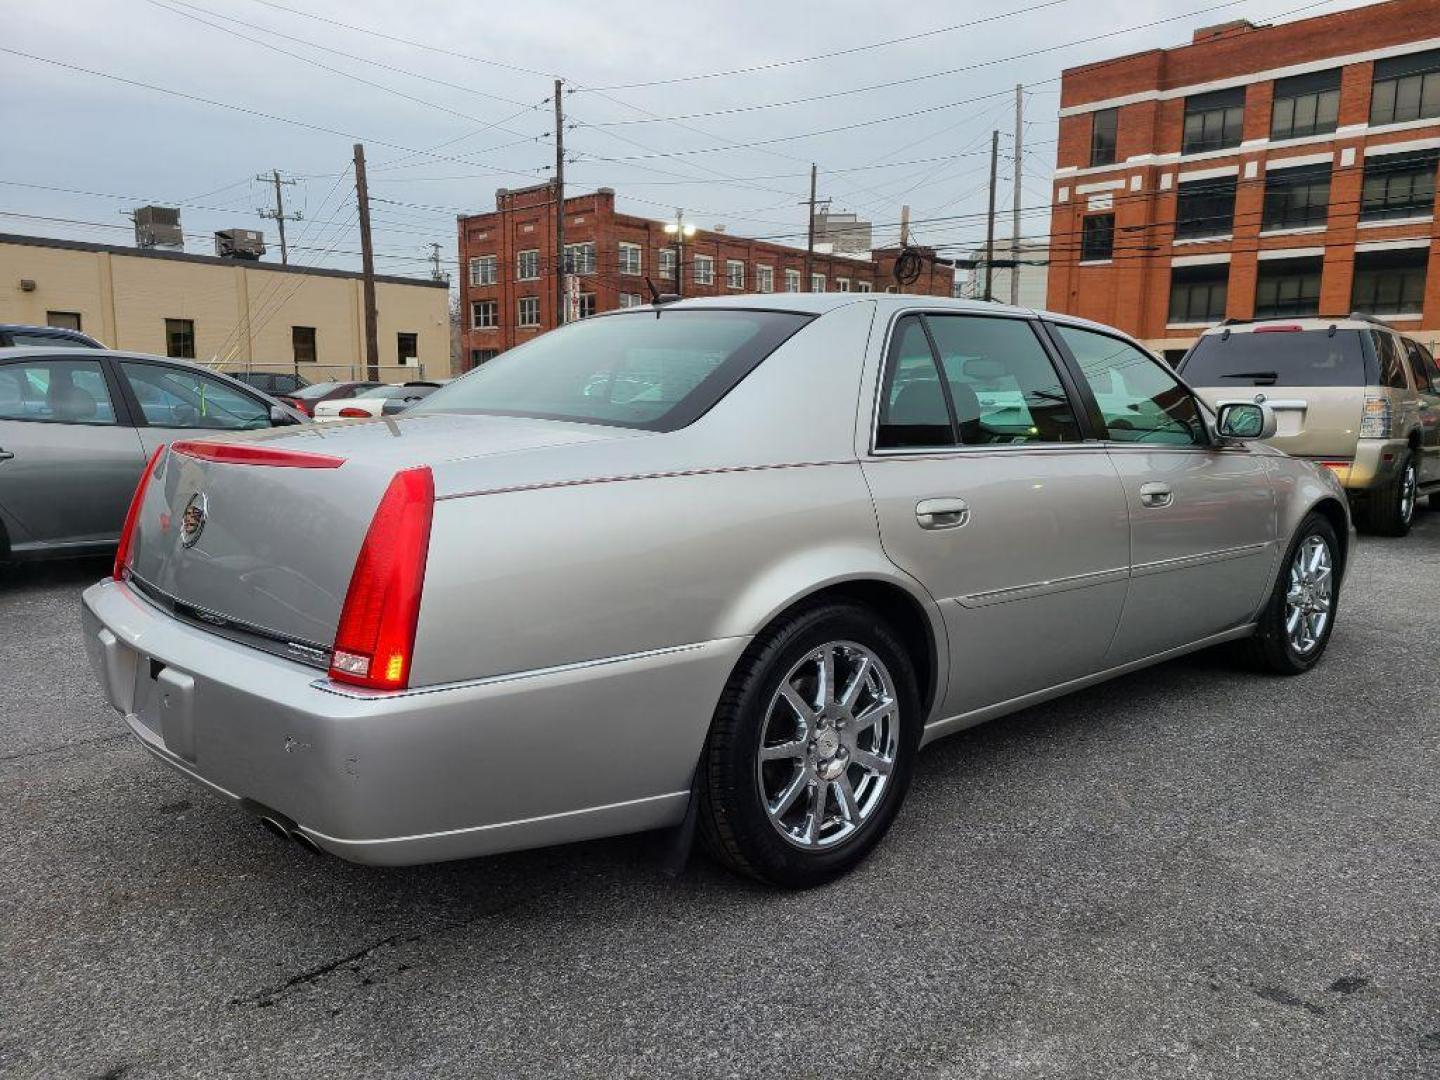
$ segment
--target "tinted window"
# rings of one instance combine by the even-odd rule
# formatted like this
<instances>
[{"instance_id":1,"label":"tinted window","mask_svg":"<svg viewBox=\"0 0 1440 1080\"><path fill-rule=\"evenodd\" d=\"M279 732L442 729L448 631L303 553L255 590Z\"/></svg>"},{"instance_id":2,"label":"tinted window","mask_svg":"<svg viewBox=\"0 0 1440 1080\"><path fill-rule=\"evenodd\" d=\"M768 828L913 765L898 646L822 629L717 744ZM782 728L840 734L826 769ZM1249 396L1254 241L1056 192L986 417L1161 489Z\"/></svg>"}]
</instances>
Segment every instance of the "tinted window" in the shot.
<instances>
[{"instance_id":1,"label":"tinted window","mask_svg":"<svg viewBox=\"0 0 1440 1080\"><path fill-rule=\"evenodd\" d=\"M269 409L264 403L241 392L229 384L190 370L132 361L120 361L120 367L149 424L160 427L223 430L263 428L270 426Z\"/></svg>"},{"instance_id":2,"label":"tinted window","mask_svg":"<svg viewBox=\"0 0 1440 1080\"><path fill-rule=\"evenodd\" d=\"M1408 388L1404 371L1404 362L1398 337L1379 330L1371 331L1379 369L1379 381L1381 385L1404 389Z\"/></svg>"},{"instance_id":3,"label":"tinted window","mask_svg":"<svg viewBox=\"0 0 1440 1080\"><path fill-rule=\"evenodd\" d=\"M0 365L0 419L107 425L116 423L115 413L100 365L93 361L47 359Z\"/></svg>"},{"instance_id":4,"label":"tinted window","mask_svg":"<svg viewBox=\"0 0 1440 1080\"><path fill-rule=\"evenodd\" d=\"M1112 441L1176 445L1207 445L1208 441L1199 407L1190 392L1155 360L1132 345L1110 336L1059 324L1056 329L1076 360L1096 399Z\"/></svg>"},{"instance_id":5,"label":"tinted window","mask_svg":"<svg viewBox=\"0 0 1440 1080\"><path fill-rule=\"evenodd\" d=\"M899 322L892 336L886 378L880 404L876 448L928 447L954 445L955 436L936 363L920 318L908 315Z\"/></svg>"},{"instance_id":6,"label":"tinted window","mask_svg":"<svg viewBox=\"0 0 1440 1080\"><path fill-rule=\"evenodd\" d=\"M1421 347L1415 342L1404 338L1403 344L1413 377L1415 387L1422 389L1428 388L1430 381Z\"/></svg>"},{"instance_id":7,"label":"tinted window","mask_svg":"<svg viewBox=\"0 0 1440 1080\"><path fill-rule=\"evenodd\" d=\"M1324 329L1286 332L1212 334L1201 337L1181 367L1181 373L1191 385L1209 387L1244 386L1294 386L1301 387L1340 386L1362 387L1366 382L1365 365L1359 331L1338 329L1333 335Z\"/></svg>"},{"instance_id":8,"label":"tinted window","mask_svg":"<svg viewBox=\"0 0 1440 1080\"><path fill-rule=\"evenodd\" d=\"M640 309L570 324L509 351L436 392L413 410L417 412L443 411L522 416L616 425L654 430L675 430L702 415L778 346L807 323L811 316L796 313L740 310L661 310Z\"/></svg>"}]
</instances>

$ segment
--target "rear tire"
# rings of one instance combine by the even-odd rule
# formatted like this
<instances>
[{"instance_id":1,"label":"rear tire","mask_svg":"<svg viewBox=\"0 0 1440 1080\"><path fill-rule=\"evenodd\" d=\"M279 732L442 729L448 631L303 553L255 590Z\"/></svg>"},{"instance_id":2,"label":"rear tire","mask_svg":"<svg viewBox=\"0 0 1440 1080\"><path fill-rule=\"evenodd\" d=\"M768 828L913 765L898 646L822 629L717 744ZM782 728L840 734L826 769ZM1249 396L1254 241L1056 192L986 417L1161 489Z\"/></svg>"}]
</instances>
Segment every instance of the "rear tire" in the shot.
<instances>
[{"instance_id":1,"label":"rear tire","mask_svg":"<svg viewBox=\"0 0 1440 1080\"><path fill-rule=\"evenodd\" d=\"M828 882L858 865L886 833L907 793L923 724L913 664L897 634L871 610L858 604L821 602L795 611L757 638L746 651L721 696L700 765L698 823L703 843L716 859L734 871L783 888L806 888Z\"/></svg>"},{"instance_id":2,"label":"rear tire","mask_svg":"<svg viewBox=\"0 0 1440 1080\"><path fill-rule=\"evenodd\" d=\"M1385 536L1402 537L1408 534L1412 525L1417 499L1416 489L1418 477L1414 456L1408 449L1401 458L1390 481L1369 493L1366 520L1370 531Z\"/></svg>"},{"instance_id":3,"label":"rear tire","mask_svg":"<svg viewBox=\"0 0 1440 1080\"><path fill-rule=\"evenodd\" d=\"M1321 514L1311 513L1303 520L1288 549L1270 598L1261 616L1255 636L1243 643L1248 660L1258 669L1282 675L1297 675L1313 669L1324 653L1332 631L1339 598L1340 547L1333 526Z\"/></svg>"}]
</instances>

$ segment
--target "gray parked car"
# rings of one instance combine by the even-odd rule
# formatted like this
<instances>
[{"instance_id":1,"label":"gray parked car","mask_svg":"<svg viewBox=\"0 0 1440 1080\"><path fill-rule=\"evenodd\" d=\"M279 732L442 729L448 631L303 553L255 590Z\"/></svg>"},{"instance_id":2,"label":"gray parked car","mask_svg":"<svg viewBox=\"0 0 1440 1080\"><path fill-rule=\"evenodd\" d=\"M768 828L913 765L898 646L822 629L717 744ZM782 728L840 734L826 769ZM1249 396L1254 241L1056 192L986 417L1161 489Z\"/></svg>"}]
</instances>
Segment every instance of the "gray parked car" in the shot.
<instances>
[{"instance_id":1,"label":"gray parked car","mask_svg":"<svg viewBox=\"0 0 1440 1080\"><path fill-rule=\"evenodd\" d=\"M230 378L181 360L73 346L0 349L0 558L27 558L90 553L116 544L128 504L147 458L156 446L175 438L296 423L300 417L262 394Z\"/></svg>"},{"instance_id":2,"label":"gray parked car","mask_svg":"<svg viewBox=\"0 0 1440 1080\"><path fill-rule=\"evenodd\" d=\"M777 294L648 306L581 321L504 354L394 418L175 444L151 461L114 574L83 594L85 641L109 700L152 754L307 846L363 862L404 865L694 822L712 852L734 869L786 887L815 884L854 866L883 835L900 807L921 745L987 719L1207 645L1242 640L1255 661L1277 673L1305 672L1325 652L1353 536L1344 494L1332 475L1255 441L1275 432L1267 406L1240 402L1214 416L1168 369L1125 337L1099 325L997 306L909 296Z\"/></svg>"}]
</instances>

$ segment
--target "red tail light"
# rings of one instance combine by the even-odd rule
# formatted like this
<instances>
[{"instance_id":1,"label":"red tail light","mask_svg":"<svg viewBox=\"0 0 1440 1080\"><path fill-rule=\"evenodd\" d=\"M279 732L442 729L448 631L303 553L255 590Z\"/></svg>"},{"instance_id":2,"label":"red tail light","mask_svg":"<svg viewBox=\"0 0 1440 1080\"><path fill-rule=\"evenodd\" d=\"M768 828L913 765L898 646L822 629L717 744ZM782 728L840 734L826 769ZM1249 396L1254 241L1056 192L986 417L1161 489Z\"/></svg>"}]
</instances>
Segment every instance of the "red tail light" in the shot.
<instances>
[{"instance_id":1,"label":"red tail light","mask_svg":"<svg viewBox=\"0 0 1440 1080\"><path fill-rule=\"evenodd\" d=\"M133 536L148 484L166 448L162 443L154 451L148 461L139 479L125 518L117 549L112 573L115 580L122 580L129 563L133 545Z\"/></svg>"},{"instance_id":2,"label":"red tail light","mask_svg":"<svg viewBox=\"0 0 1440 1080\"><path fill-rule=\"evenodd\" d=\"M1259 333L1284 332L1303 332L1303 327L1295 324L1277 324L1273 325L1256 326L1252 332Z\"/></svg>"},{"instance_id":3,"label":"red tail light","mask_svg":"<svg viewBox=\"0 0 1440 1080\"><path fill-rule=\"evenodd\" d=\"M360 550L345 599L334 644L329 674L337 682L390 690L408 687L430 536L434 499L433 476L428 466L397 472L379 503Z\"/></svg>"},{"instance_id":4,"label":"red tail light","mask_svg":"<svg viewBox=\"0 0 1440 1080\"><path fill-rule=\"evenodd\" d=\"M173 444L172 449L175 453L203 460L232 464L315 469L335 469L344 464L346 459L312 452L280 449L253 444L231 444L207 441L181 441Z\"/></svg>"},{"instance_id":5,"label":"red tail light","mask_svg":"<svg viewBox=\"0 0 1440 1080\"><path fill-rule=\"evenodd\" d=\"M344 418L371 418L372 414L364 409L353 407L343 407L338 412L338 416Z\"/></svg>"}]
</instances>

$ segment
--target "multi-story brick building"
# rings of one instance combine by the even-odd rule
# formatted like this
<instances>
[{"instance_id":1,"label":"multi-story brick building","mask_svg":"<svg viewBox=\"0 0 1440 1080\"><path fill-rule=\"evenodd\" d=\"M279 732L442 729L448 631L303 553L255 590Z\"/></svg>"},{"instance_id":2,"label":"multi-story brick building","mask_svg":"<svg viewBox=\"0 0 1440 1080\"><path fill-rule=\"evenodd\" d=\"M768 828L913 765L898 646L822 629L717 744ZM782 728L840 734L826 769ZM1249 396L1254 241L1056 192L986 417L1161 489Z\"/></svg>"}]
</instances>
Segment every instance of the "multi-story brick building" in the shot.
<instances>
[{"instance_id":1,"label":"multi-story brick building","mask_svg":"<svg viewBox=\"0 0 1440 1080\"><path fill-rule=\"evenodd\" d=\"M1062 76L1058 159L1053 191L1048 307L1114 324L1166 351L1183 350L1206 325L1228 318L1344 314L1363 309L1433 342L1440 328L1440 250L1435 223L1435 178L1440 156L1440 5L1434 0L1392 1L1269 27L1239 21L1197 31L1191 44L1073 68Z\"/></svg>"},{"instance_id":2,"label":"multi-story brick building","mask_svg":"<svg viewBox=\"0 0 1440 1080\"><path fill-rule=\"evenodd\" d=\"M556 325L557 287L555 276L555 202L551 185L547 184L524 189L497 191L495 211L459 218L460 293L466 366L473 366ZM676 236L665 232L665 223L615 212L613 191L604 187L594 193L565 198L566 270L578 279L580 316L650 302L647 276L661 293L677 291ZM791 291L897 291L893 272L900 249L875 250L869 259L815 254L811 282L804 282L806 251L717 231L699 230L684 239L678 291L686 297ZM954 276L954 266L922 248L922 275L899 291L949 296Z\"/></svg>"}]
</instances>

